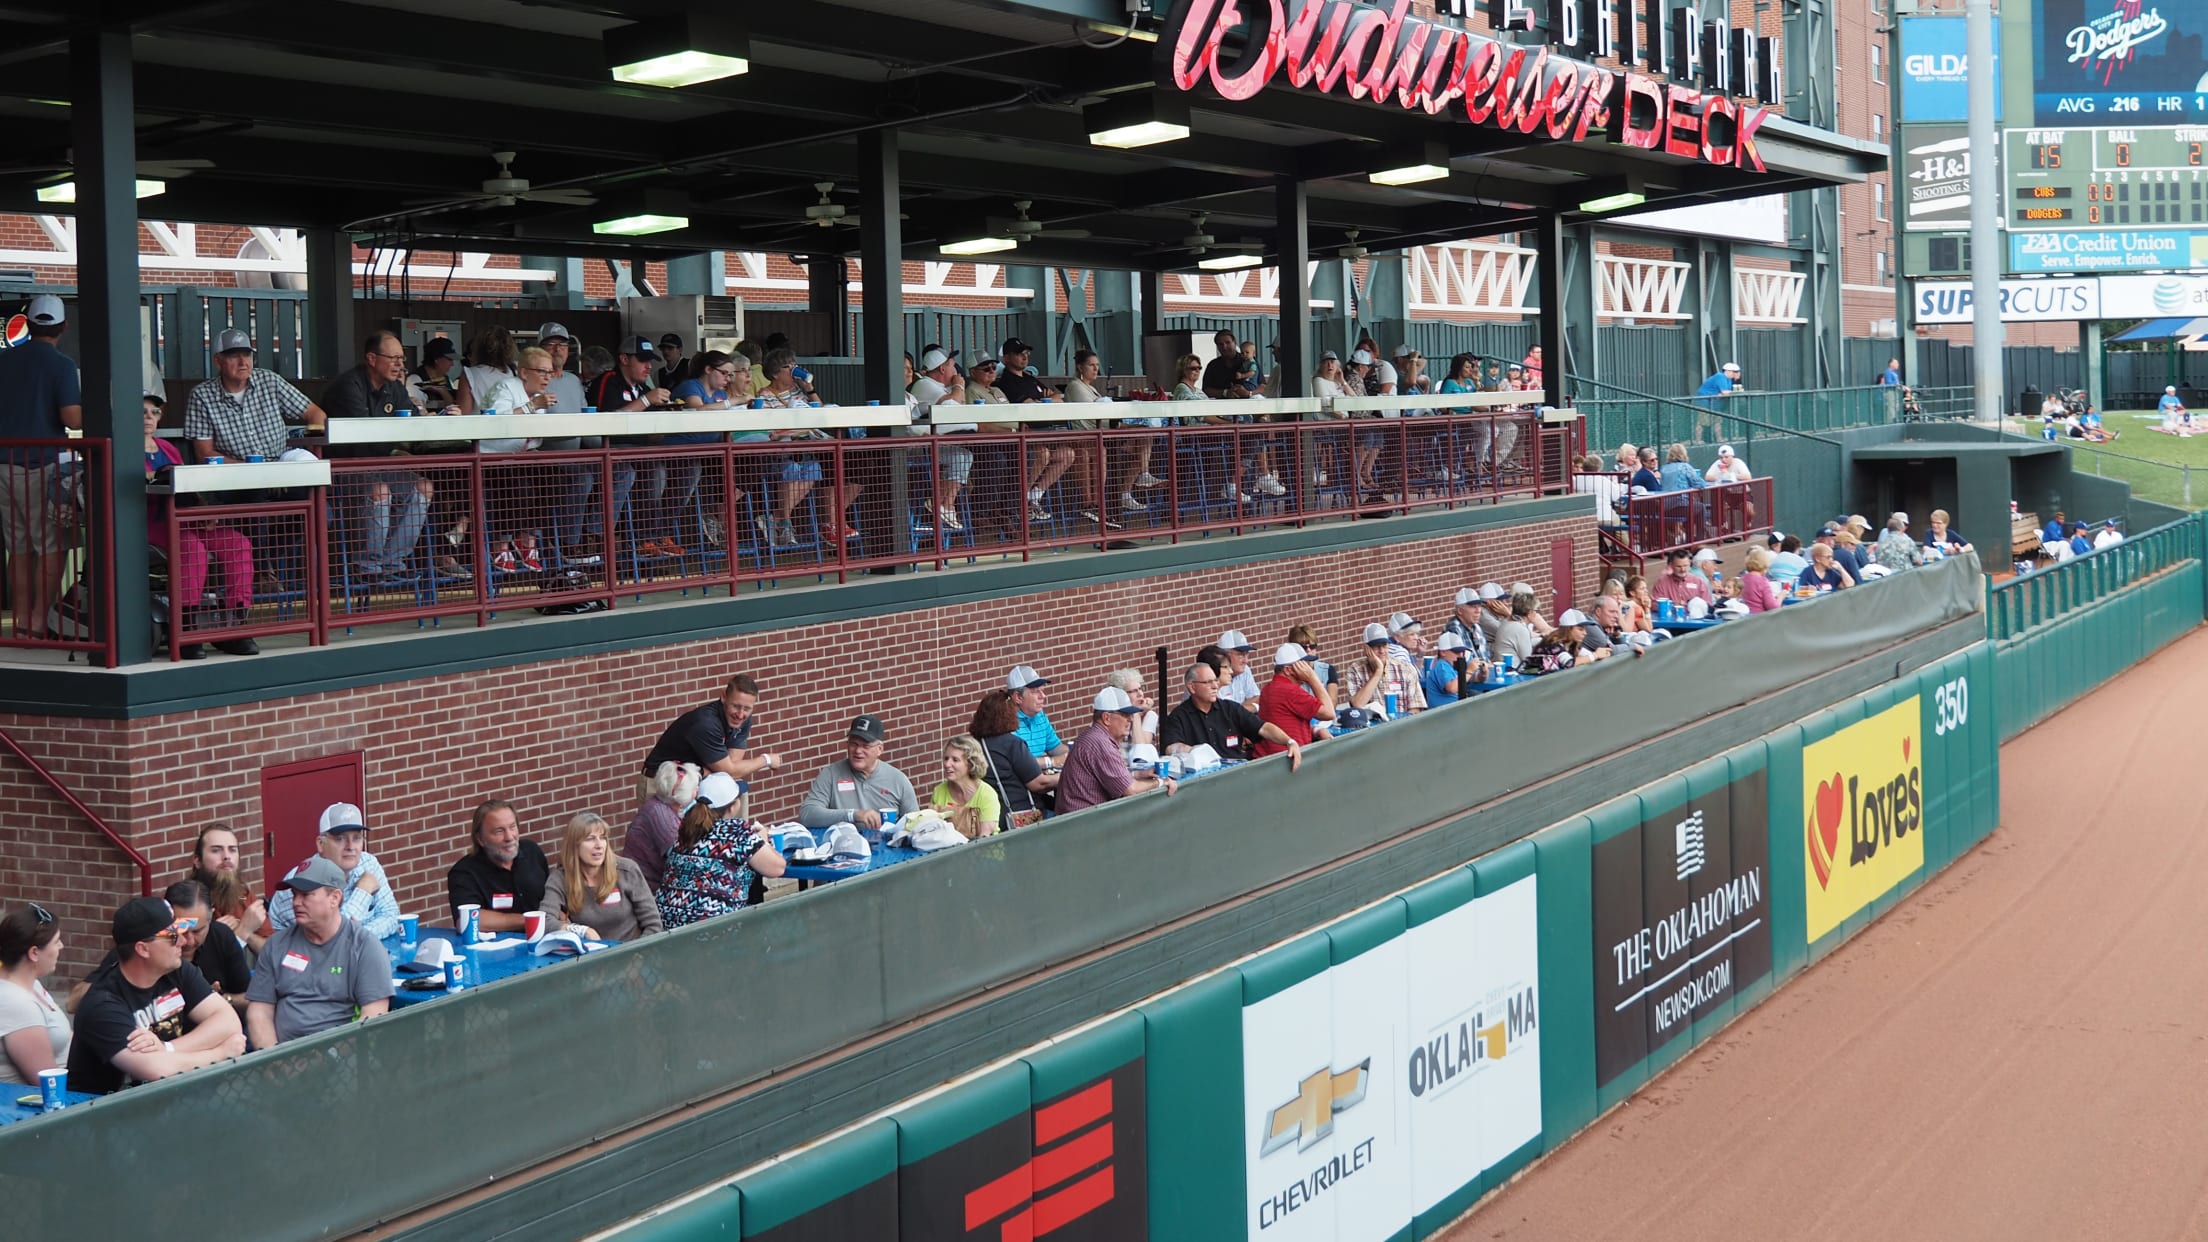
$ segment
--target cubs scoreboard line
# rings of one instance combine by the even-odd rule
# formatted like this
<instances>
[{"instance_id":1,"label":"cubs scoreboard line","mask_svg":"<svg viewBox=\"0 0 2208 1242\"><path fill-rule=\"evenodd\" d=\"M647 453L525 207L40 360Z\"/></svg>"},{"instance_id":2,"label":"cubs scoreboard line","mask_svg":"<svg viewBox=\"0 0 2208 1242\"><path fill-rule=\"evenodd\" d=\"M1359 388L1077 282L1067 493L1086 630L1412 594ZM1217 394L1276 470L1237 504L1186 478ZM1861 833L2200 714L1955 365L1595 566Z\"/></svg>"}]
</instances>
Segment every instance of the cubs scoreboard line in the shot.
<instances>
[{"instance_id":1,"label":"cubs scoreboard line","mask_svg":"<svg viewBox=\"0 0 2208 1242\"><path fill-rule=\"evenodd\" d=\"M2003 164L2008 173L2008 227L2013 230L2149 225L2208 225L2208 125L2164 128L2008 129Z\"/></svg>"}]
</instances>

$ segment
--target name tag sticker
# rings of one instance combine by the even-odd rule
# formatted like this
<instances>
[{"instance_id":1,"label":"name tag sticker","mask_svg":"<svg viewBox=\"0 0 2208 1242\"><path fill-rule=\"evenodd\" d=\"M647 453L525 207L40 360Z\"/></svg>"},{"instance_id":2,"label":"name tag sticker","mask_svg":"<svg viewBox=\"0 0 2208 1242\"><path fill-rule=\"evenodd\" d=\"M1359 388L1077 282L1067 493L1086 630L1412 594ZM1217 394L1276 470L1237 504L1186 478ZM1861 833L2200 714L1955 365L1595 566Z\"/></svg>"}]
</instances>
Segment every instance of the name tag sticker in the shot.
<instances>
[{"instance_id":1,"label":"name tag sticker","mask_svg":"<svg viewBox=\"0 0 2208 1242\"><path fill-rule=\"evenodd\" d=\"M179 990L172 989L157 1000L153 1009L155 1021L158 1022L182 1012L185 1006Z\"/></svg>"},{"instance_id":2,"label":"name tag sticker","mask_svg":"<svg viewBox=\"0 0 2208 1242\"><path fill-rule=\"evenodd\" d=\"M284 969L296 972L304 972L310 964L308 958L297 952L289 952L282 959L280 964Z\"/></svg>"},{"instance_id":3,"label":"name tag sticker","mask_svg":"<svg viewBox=\"0 0 2208 1242\"><path fill-rule=\"evenodd\" d=\"M618 889L605 895L601 900L601 905L606 906L610 906L618 904L621 902L623 895Z\"/></svg>"},{"instance_id":4,"label":"name tag sticker","mask_svg":"<svg viewBox=\"0 0 2208 1242\"><path fill-rule=\"evenodd\" d=\"M514 903L514 895L509 893L500 893L492 895L490 906L495 910L510 910Z\"/></svg>"},{"instance_id":5,"label":"name tag sticker","mask_svg":"<svg viewBox=\"0 0 2208 1242\"><path fill-rule=\"evenodd\" d=\"M835 787L837 792L844 793L855 792L856 786L855 782L851 780L838 780Z\"/></svg>"},{"instance_id":6,"label":"name tag sticker","mask_svg":"<svg viewBox=\"0 0 2208 1242\"><path fill-rule=\"evenodd\" d=\"M1228 749L1238 749L1240 740L1238 735L1227 735L1225 738L1225 744Z\"/></svg>"}]
</instances>

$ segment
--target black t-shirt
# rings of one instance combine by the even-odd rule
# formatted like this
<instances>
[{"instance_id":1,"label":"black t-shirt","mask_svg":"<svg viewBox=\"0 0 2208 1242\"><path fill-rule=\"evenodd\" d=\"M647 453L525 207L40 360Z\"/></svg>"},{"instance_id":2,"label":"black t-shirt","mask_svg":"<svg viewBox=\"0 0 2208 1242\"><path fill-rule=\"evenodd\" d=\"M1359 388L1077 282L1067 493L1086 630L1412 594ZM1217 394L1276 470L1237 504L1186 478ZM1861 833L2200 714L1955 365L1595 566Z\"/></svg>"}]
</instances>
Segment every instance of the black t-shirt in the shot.
<instances>
[{"instance_id":1,"label":"black t-shirt","mask_svg":"<svg viewBox=\"0 0 2208 1242\"><path fill-rule=\"evenodd\" d=\"M998 792L1002 804L1007 813L1031 811L1038 808L1028 783L1041 775L1043 769L1026 744L1016 733L1006 733L981 740L986 753L987 769L983 775L988 784Z\"/></svg>"},{"instance_id":2,"label":"black t-shirt","mask_svg":"<svg viewBox=\"0 0 2208 1242\"><path fill-rule=\"evenodd\" d=\"M520 914L541 908L549 872L548 858L536 844L523 839L511 868L499 867L472 849L457 860L448 873L448 899L457 923L457 908L464 904L476 904L485 912Z\"/></svg>"},{"instance_id":3,"label":"black t-shirt","mask_svg":"<svg viewBox=\"0 0 2208 1242\"><path fill-rule=\"evenodd\" d=\"M1207 396L1216 397L1223 393L1232 393L1238 389L1238 374L1241 363L1240 354L1216 357L1206 364L1199 384Z\"/></svg>"},{"instance_id":4,"label":"black t-shirt","mask_svg":"<svg viewBox=\"0 0 2208 1242\"><path fill-rule=\"evenodd\" d=\"M1223 698L1215 700L1209 712L1199 711L1192 698L1186 698L1160 721L1160 750L1175 745L1209 745L1224 760L1242 760L1252 758L1251 748L1257 741L1263 726L1262 717L1242 705Z\"/></svg>"},{"instance_id":5,"label":"black t-shirt","mask_svg":"<svg viewBox=\"0 0 2208 1242\"><path fill-rule=\"evenodd\" d=\"M642 775L651 776L664 762L691 763L705 769L725 758L730 751L748 748L753 716L747 716L742 724L732 731L728 727L721 700L716 699L677 717L656 741L643 764Z\"/></svg>"},{"instance_id":6,"label":"black t-shirt","mask_svg":"<svg viewBox=\"0 0 2208 1242\"><path fill-rule=\"evenodd\" d=\"M146 989L133 986L119 968L96 970L75 1015L75 1032L67 1065L69 1089L104 1095L128 1086L123 1073L112 1064L112 1058L124 1050L133 1031L144 1024L160 1039L169 1043L189 1033L196 1025L188 1015L214 992L197 967L187 961Z\"/></svg>"},{"instance_id":7,"label":"black t-shirt","mask_svg":"<svg viewBox=\"0 0 2208 1242\"><path fill-rule=\"evenodd\" d=\"M242 996L250 984L251 962L248 952L235 933L227 924L216 920L210 922L201 946L192 959L192 963L211 984L227 996Z\"/></svg>"},{"instance_id":8,"label":"black t-shirt","mask_svg":"<svg viewBox=\"0 0 2208 1242\"><path fill-rule=\"evenodd\" d=\"M1043 386L1039 378L1027 374L1023 371L1015 372L1008 366L1000 367L1000 374L995 386L1004 393L1009 402L1020 403L1041 399Z\"/></svg>"}]
</instances>

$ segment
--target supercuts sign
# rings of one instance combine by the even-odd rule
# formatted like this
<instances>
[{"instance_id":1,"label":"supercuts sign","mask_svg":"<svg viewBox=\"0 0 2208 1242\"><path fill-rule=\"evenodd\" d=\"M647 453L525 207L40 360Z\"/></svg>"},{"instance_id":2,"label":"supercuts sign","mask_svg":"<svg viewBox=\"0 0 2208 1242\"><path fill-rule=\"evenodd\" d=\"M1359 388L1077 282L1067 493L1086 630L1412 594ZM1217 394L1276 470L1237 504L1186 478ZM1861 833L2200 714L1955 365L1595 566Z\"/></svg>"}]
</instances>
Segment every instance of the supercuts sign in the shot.
<instances>
[{"instance_id":1,"label":"supercuts sign","mask_svg":"<svg viewBox=\"0 0 2208 1242\"><path fill-rule=\"evenodd\" d=\"M1163 81L1179 91L1208 89L1229 100L1246 100L1272 84L1391 106L1557 141L1584 141L1589 134L1714 165L1765 172L1756 138L1782 83L1778 41L1733 28L1724 20L1701 21L1693 5L1668 9L1666 0L1559 0L1544 44L1506 43L1444 23L1409 15L1409 0L1380 5L1350 0L1177 0L1160 39ZM1536 30L1535 10L1522 0L1493 0L1491 19L1498 30ZM1567 59L1569 53L1616 59L1641 68L1611 69Z\"/></svg>"}]
</instances>

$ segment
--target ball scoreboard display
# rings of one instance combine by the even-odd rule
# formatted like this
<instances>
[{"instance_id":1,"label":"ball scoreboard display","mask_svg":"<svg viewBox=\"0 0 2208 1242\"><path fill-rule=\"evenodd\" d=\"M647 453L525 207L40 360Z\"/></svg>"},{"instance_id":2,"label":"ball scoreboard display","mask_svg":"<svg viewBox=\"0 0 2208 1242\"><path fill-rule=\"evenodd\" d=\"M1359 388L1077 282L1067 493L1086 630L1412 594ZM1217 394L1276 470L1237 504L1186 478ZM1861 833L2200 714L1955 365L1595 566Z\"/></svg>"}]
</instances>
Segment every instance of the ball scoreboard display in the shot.
<instances>
[{"instance_id":1,"label":"ball scoreboard display","mask_svg":"<svg viewBox=\"0 0 2208 1242\"><path fill-rule=\"evenodd\" d=\"M2101 228L2146 225L2208 225L2208 125L2199 127L2066 129L2010 129L2005 133L2004 168L2008 172L2007 227L2011 230Z\"/></svg>"}]
</instances>

